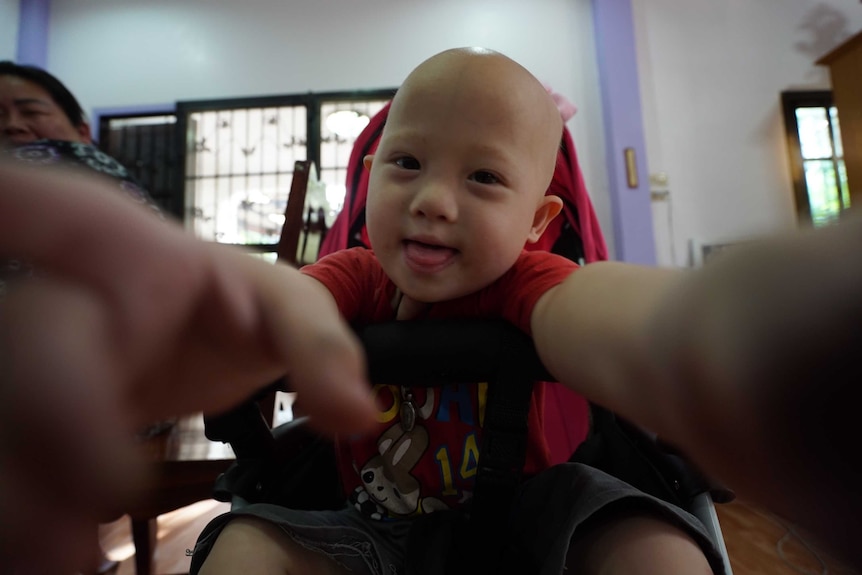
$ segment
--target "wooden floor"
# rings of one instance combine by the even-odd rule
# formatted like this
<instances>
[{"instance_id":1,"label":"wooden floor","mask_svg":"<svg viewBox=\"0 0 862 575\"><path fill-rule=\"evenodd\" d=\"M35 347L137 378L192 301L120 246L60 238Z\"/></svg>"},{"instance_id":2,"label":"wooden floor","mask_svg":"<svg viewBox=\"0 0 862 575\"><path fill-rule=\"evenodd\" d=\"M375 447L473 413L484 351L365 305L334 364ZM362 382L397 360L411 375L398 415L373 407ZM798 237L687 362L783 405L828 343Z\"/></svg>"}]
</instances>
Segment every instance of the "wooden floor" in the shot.
<instances>
[{"instance_id":1,"label":"wooden floor","mask_svg":"<svg viewBox=\"0 0 862 575\"><path fill-rule=\"evenodd\" d=\"M769 514L742 502L734 502L717 508L734 575L862 575L859 571L850 569L825 552L818 549L793 529ZM204 501L162 516L159 520L158 545L155 557L155 575L188 573L189 561L185 551L193 546L197 536L209 520L226 509L226 504L213 501ZM116 522L102 526L100 532L103 547L112 558L121 561L116 575L134 575L135 571L128 519L122 518Z\"/></svg>"},{"instance_id":2,"label":"wooden floor","mask_svg":"<svg viewBox=\"0 0 862 575\"><path fill-rule=\"evenodd\" d=\"M753 506L740 502L716 506L734 575L862 575L858 570L851 569L825 551L796 529L776 517Z\"/></svg>"},{"instance_id":3,"label":"wooden floor","mask_svg":"<svg viewBox=\"0 0 862 575\"><path fill-rule=\"evenodd\" d=\"M153 575L175 575L188 573L190 559L186 551L193 547L198 535L212 518L228 509L228 504L210 500L200 502L160 516L158 520L158 542L155 553ZM130 522L128 517L123 517L114 522L100 526L100 539L102 547L110 559L120 561L115 575L135 575L134 556L134 547L131 540Z\"/></svg>"}]
</instances>

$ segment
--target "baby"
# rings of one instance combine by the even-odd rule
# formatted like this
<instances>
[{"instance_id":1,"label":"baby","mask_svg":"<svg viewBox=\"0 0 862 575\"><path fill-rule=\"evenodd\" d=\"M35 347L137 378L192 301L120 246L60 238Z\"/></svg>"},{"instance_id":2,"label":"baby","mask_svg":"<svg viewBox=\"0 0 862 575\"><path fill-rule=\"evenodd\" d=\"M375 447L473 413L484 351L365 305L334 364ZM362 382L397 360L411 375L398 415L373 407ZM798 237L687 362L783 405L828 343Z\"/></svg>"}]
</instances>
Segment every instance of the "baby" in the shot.
<instances>
[{"instance_id":1,"label":"baby","mask_svg":"<svg viewBox=\"0 0 862 575\"><path fill-rule=\"evenodd\" d=\"M364 159L370 173L366 224L373 251L361 248L338 252L300 270L332 294L344 319L353 324L442 317L505 318L533 336L546 365L565 382L599 381L608 391L627 384L626 365L641 362L625 331L637 332L640 310L652 304L650 283L664 284L666 274L643 271L643 290L630 302L620 293L618 325L593 328L593 319L569 300L589 301L591 295L577 278L584 272L569 260L544 252L525 252L525 242L536 242L563 206L560 198L545 194L552 177L563 128L559 111L543 86L523 67L499 53L480 49L454 49L429 58L410 74L395 97L376 153ZM485 387L448 385L437 391L410 388L405 386L376 386L379 429L338 441L340 471L351 504L337 512L306 512L258 504L214 520L201 537L194 565L209 553L199 572L209 574L274 567L291 573L352 572L375 574L404 572L404 550L410 524L425 513L467 507L475 480ZM555 493L553 516L535 508L518 510L508 549L526 572L607 572L649 565L652 572L706 573L721 566L704 530L695 518L586 465L567 464L565 476L541 473L550 467L550 453L542 433L542 385L537 386L530 415L526 475L535 477L524 486L524 501L537 493ZM587 271L615 281L616 264ZM543 546L548 531L560 540L549 555ZM562 481L579 487L562 489Z\"/></svg>"}]
</instances>

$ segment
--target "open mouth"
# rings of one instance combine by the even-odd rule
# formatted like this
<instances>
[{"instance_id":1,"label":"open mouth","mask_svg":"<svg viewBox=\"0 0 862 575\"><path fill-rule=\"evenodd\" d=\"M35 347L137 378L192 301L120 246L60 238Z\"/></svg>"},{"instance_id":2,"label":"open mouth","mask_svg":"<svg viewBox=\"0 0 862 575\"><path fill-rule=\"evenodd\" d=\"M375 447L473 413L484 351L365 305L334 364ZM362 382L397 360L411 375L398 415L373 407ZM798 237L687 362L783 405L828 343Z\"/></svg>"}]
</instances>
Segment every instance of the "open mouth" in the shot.
<instances>
[{"instance_id":1,"label":"open mouth","mask_svg":"<svg viewBox=\"0 0 862 575\"><path fill-rule=\"evenodd\" d=\"M405 259L409 267L418 272L429 273L437 271L445 267L450 264L459 252L456 249L440 245L431 244L414 240L406 240L403 242Z\"/></svg>"}]
</instances>

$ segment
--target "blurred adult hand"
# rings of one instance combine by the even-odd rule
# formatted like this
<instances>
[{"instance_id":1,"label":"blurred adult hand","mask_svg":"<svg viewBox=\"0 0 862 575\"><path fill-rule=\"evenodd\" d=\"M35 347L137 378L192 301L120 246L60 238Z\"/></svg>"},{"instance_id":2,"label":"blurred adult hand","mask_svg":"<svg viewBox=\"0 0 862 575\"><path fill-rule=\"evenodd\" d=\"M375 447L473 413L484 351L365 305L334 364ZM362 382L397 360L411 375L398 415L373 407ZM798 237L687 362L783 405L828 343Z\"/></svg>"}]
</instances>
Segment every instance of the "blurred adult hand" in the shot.
<instances>
[{"instance_id":1,"label":"blurred adult hand","mask_svg":"<svg viewBox=\"0 0 862 575\"><path fill-rule=\"evenodd\" d=\"M151 211L118 194L100 180L0 165L0 258L21 258L35 265L37 277L13 281L0 305L0 510L0 565L43 562L42 570L73 569L86 561L100 513L135 493L146 477L131 445L131 432L149 421L195 411L216 412L228 409L286 372L317 428L332 433L360 430L375 418L360 346L340 317L330 296L320 285L286 266L268 264L241 251L196 240L178 226L155 218Z\"/></svg>"}]
</instances>

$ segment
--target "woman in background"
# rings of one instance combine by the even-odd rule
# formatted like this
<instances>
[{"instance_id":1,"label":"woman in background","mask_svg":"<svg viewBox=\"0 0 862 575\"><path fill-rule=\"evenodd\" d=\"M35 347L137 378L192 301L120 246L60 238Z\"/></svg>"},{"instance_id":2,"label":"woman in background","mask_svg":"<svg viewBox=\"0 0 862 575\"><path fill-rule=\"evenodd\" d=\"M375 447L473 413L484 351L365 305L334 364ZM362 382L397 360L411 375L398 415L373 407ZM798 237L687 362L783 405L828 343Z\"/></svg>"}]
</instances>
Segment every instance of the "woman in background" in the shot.
<instances>
[{"instance_id":1,"label":"woman in background","mask_svg":"<svg viewBox=\"0 0 862 575\"><path fill-rule=\"evenodd\" d=\"M10 61L0 61L0 151L18 161L36 165L59 165L78 168L103 174L118 181L122 189L141 200L155 206L148 194L124 166L94 145L91 136L91 128L77 99L59 80L49 73L37 67L16 64Z\"/></svg>"},{"instance_id":2,"label":"woman in background","mask_svg":"<svg viewBox=\"0 0 862 575\"><path fill-rule=\"evenodd\" d=\"M36 67L16 64L10 61L1 61L0 66L0 158L10 158L17 163L38 167L59 167L104 175L115 180L121 190L158 211L158 207L125 167L93 144L90 126L78 101L63 83L46 71ZM0 260L0 299L7 292L7 283L15 278L29 277L33 272L31 266L17 260ZM100 574L114 571L118 563L107 558L99 547L99 565L94 572ZM142 432L149 435L169 428L170 420L150 425Z\"/></svg>"}]
</instances>

